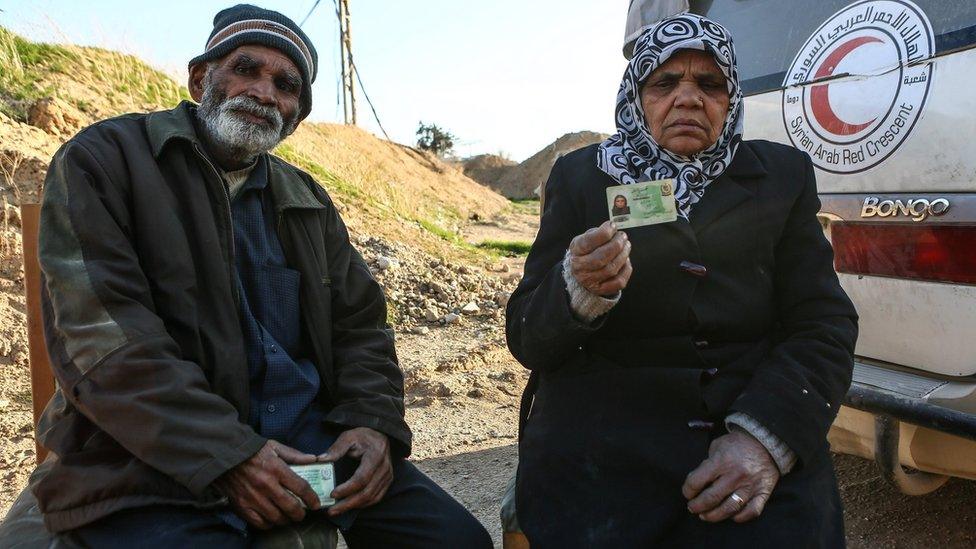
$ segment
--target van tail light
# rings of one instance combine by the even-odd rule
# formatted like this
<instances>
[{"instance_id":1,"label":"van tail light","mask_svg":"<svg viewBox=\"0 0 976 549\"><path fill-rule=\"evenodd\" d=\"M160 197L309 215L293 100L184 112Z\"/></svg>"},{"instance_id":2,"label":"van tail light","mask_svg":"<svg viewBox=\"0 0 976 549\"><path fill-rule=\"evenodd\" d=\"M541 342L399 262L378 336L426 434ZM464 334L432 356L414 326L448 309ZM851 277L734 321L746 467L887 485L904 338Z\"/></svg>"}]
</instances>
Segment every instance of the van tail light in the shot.
<instances>
[{"instance_id":1,"label":"van tail light","mask_svg":"<svg viewBox=\"0 0 976 549\"><path fill-rule=\"evenodd\" d=\"M834 222L830 224L830 231L835 257L835 269L842 273L968 284L976 284L976 226L887 224Z\"/></svg>"}]
</instances>

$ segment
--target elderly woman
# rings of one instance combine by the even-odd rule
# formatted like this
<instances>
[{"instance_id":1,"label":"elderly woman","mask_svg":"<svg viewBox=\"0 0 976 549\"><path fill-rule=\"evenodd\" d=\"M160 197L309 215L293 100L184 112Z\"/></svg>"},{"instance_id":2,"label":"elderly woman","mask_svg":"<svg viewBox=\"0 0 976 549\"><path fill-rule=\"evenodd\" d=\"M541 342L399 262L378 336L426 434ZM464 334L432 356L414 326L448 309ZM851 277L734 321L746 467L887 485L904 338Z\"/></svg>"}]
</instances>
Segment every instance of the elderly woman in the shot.
<instances>
[{"instance_id":1,"label":"elderly woman","mask_svg":"<svg viewBox=\"0 0 976 549\"><path fill-rule=\"evenodd\" d=\"M619 91L616 110L617 133L604 142L563 156L552 169L539 234L528 258L523 279L507 307L507 334L511 352L533 373L523 401L517 495L518 521L534 549L541 547L836 547L844 545L842 509L825 437L850 382L857 315L832 270L832 253L816 216L819 206L813 167L807 154L776 143L742 140L744 118L732 39L722 26L698 15L680 14L647 29L638 39ZM678 220L619 231L608 219L607 187L673 178Z\"/></svg>"}]
</instances>

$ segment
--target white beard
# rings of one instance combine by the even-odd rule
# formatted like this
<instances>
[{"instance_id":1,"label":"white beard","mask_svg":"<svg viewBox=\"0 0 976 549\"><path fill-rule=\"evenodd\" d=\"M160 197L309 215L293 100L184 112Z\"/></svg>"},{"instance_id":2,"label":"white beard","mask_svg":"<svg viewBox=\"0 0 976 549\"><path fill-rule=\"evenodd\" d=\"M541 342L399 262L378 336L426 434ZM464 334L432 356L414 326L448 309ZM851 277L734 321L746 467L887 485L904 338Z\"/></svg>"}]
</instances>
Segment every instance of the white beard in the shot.
<instances>
[{"instance_id":1,"label":"white beard","mask_svg":"<svg viewBox=\"0 0 976 549\"><path fill-rule=\"evenodd\" d=\"M292 121L286 126L279 111L273 107L260 104L251 97L241 95L225 100L225 94L216 86L209 72L204 80L204 93L197 114L214 144L226 150L234 159L247 161L262 153L269 151L294 131L296 121ZM246 119L244 115L241 111L263 118L269 122L266 126Z\"/></svg>"}]
</instances>

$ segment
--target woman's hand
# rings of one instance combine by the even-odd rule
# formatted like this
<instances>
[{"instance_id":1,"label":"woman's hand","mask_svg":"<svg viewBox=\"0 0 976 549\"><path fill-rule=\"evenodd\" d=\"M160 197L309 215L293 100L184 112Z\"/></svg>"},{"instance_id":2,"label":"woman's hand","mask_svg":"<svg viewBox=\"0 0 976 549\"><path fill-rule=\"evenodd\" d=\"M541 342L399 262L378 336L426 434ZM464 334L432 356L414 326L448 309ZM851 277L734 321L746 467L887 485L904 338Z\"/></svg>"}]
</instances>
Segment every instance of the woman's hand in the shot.
<instances>
[{"instance_id":1,"label":"woman's hand","mask_svg":"<svg viewBox=\"0 0 976 549\"><path fill-rule=\"evenodd\" d=\"M625 232L619 230L608 220L598 227L592 228L574 238L569 245L571 272L578 282L592 294L609 297L626 287L633 270L629 257L631 245Z\"/></svg>"},{"instance_id":2,"label":"woman's hand","mask_svg":"<svg viewBox=\"0 0 976 549\"><path fill-rule=\"evenodd\" d=\"M683 494L689 501L688 510L707 522L718 522L730 518L739 523L754 519L761 514L780 477L779 471L770 454L760 442L744 431L735 430L716 439L710 445L708 458L688 475L682 489ZM731 496L733 492L741 501Z\"/></svg>"}]
</instances>

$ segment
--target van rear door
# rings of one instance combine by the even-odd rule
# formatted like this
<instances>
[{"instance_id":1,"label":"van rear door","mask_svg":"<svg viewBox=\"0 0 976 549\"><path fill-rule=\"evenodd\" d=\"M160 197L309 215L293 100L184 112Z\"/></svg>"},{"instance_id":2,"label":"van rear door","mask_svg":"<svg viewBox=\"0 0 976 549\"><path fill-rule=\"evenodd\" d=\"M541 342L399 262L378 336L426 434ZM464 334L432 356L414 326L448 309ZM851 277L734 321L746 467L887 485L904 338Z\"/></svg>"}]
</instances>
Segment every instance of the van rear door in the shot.
<instances>
[{"instance_id":1,"label":"van rear door","mask_svg":"<svg viewBox=\"0 0 976 549\"><path fill-rule=\"evenodd\" d=\"M735 40L745 100L745 138L778 141L808 152L816 165L824 228L834 245L838 275L861 315L857 354L863 358L949 376L976 376L976 46L976 3L972 0L822 0L815 2L792 0L692 0L690 8L728 26Z\"/></svg>"}]
</instances>

